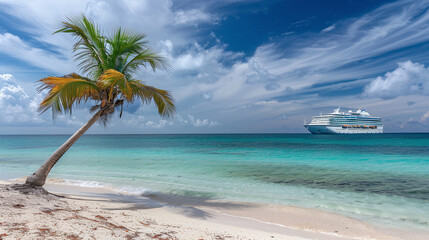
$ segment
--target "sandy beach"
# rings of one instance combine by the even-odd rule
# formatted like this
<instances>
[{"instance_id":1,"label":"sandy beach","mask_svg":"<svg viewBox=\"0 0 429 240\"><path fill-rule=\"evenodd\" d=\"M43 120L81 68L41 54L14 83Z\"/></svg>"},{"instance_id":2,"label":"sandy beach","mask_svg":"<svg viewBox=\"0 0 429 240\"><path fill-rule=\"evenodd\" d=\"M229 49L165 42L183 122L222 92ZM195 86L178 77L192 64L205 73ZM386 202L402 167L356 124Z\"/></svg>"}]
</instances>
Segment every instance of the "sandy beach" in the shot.
<instances>
[{"instance_id":1,"label":"sandy beach","mask_svg":"<svg viewBox=\"0 0 429 240\"><path fill-rule=\"evenodd\" d=\"M290 240L321 239L404 239L396 232L381 231L367 224L351 218L312 209L308 209L279 205L272 205L219 201L209 199L163 194L151 194L142 196L125 194L102 188L89 188L55 184L46 184L45 189L54 194L25 194L13 189L11 183L2 181L0 185L0 235L2 239L286 239ZM424 235L415 234L411 239L424 239Z\"/></svg>"}]
</instances>

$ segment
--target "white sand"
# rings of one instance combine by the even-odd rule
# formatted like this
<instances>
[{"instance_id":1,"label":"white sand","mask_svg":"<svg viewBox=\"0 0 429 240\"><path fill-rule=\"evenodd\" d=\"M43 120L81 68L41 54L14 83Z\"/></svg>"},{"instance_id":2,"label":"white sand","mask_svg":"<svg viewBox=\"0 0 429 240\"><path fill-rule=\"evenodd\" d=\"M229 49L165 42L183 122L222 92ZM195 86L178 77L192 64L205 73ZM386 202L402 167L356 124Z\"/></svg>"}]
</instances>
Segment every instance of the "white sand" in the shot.
<instances>
[{"instance_id":1,"label":"white sand","mask_svg":"<svg viewBox=\"0 0 429 240\"><path fill-rule=\"evenodd\" d=\"M319 239L405 239L381 232L370 226L357 220L316 210L277 205L268 205L230 202L163 194L145 196L127 195L101 188L86 188L55 184L49 184L44 187L49 191L65 197L60 197L49 195L25 195L13 190L6 190L6 182L0 182L0 239L184 239L217 239L286 239L290 240ZM417 235L407 239L417 239L423 236Z\"/></svg>"}]
</instances>

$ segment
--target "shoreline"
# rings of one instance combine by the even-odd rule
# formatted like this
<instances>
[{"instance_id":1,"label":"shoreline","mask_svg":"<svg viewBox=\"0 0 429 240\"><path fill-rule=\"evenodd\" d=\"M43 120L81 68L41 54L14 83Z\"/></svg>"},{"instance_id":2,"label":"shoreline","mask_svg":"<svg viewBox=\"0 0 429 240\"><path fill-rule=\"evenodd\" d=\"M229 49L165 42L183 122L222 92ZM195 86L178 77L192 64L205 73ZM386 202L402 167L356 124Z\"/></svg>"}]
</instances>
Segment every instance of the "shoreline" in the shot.
<instances>
[{"instance_id":1,"label":"shoreline","mask_svg":"<svg viewBox=\"0 0 429 240\"><path fill-rule=\"evenodd\" d=\"M314 209L309 209L283 205L223 201L204 198L158 193L152 193L140 195L127 194L105 188L82 187L48 183L44 188L50 192L65 197L52 200L53 204L64 201L69 208L81 208L84 216L92 215L115 220L115 225L123 226L128 229L134 229L136 234L142 226L136 219L150 218L158 225L151 230L162 232L175 230L170 239L198 239L203 236L207 239L215 239L223 234L223 239L290 239L294 240L311 239L331 239L335 240L354 239L407 239L409 233L387 229L381 229L355 219L336 214ZM2 215L10 215L18 211L24 215L35 215L36 213L21 212L22 208L2 207ZM59 221L73 230L73 224L64 223L65 218L55 219L54 214L50 216L54 222ZM14 231L6 230L9 236L26 237ZM415 239L425 239L423 234L416 233L411 237ZM0 181L0 185L4 186L18 181ZM4 206L10 205L11 199L4 201L5 197L1 197ZM133 216L134 222L125 219L123 215ZM1 235L5 231L5 225L0 223ZM27 195L24 206L31 205ZM117 229L111 232L119 236L121 231ZM13 193L12 199L19 197L18 193ZM94 224L92 220L82 219ZM102 227L99 222L97 226L91 228ZM55 229L56 233L62 229ZM232 238L224 238L228 235ZM177 231L177 226L181 230ZM3 239L8 239L6 235Z\"/></svg>"}]
</instances>

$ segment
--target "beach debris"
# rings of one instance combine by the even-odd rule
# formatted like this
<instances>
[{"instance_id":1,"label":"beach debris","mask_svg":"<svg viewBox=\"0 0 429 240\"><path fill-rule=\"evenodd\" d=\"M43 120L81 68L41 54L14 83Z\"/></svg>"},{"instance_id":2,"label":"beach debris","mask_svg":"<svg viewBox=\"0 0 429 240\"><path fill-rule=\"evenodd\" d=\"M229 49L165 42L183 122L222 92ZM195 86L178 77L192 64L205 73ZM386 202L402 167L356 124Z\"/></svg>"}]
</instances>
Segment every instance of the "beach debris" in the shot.
<instances>
[{"instance_id":1,"label":"beach debris","mask_svg":"<svg viewBox=\"0 0 429 240\"><path fill-rule=\"evenodd\" d=\"M146 222L146 223L139 221L139 223L145 226L149 226L150 224Z\"/></svg>"},{"instance_id":2,"label":"beach debris","mask_svg":"<svg viewBox=\"0 0 429 240\"><path fill-rule=\"evenodd\" d=\"M125 236L126 239L128 240L137 239L141 239L137 237L139 237L139 233L137 232L133 233L135 234L130 235L130 234Z\"/></svg>"},{"instance_id":3,"label":"beach debris","mask_svg":"<svg viewBox=\"0 0 429 240\"><path fill-rule=\"evenodd\" d=\"M52 215L53 213L51 212L56 211L49 208L43 208L42 207L41 212Z\"/></svg>"},{"instance_id":4,"label":"beach debris","mask_svg":"<svg viewBox=\"0 0 429 240\"><path fill-rule=\"evenodd\" d=\"M100 215L96 215L95 218L102 220L107 221L107 218L104 217Z\"/></svg>"},{"instance_id":5,"label":"beach debris","mask_svg":"<svg viewBox=\"0 0 429 240\"><path fill-rule=\"evenodd\" d=\"M154 234L150 233L145 234L152 239L163 240L178 240L178 238L173 235L177 233L173 231L168 231L170 232L163 232Z\"/></svg>"},{"instance_id":6,"label":"beach debris","mask_svg":"<svg viewBox=\"0 0 429 240\"><path fill-rule=\"evenodd\" d=\"M150 219L148 219L143 222L144 221L139 221L139 223L145 226L156 225L157 225L156 221L153 221L155 220L148 218Z\"/></svg>"},{"instance_id":7,"label":"beach debris","mask_svg":"<svg viewBox=\"0 0 429 240\"><path fill-rule=\"evenodd\" d=\"M29 230L29 229L26 225L25 223L13 223L6 225L8 227L7 230L12 231L18 231L23 233L27 233Z\"/></svg>"},{"instance_id":8,"label":"beach debris","mask_svg":"<svg viewBox=\"0 0 429 240\"><path fill-rule=\"evenodd\" d=\"M16 204L11 207L17 208L21 208L26 207L24 205L20 204Z\"/></svg>"},{"instance_id":9,"label":"beach debris","mask_svg":"<svg viewBox=\"0 0 429 240\"><path fill-rule=\"evenodd\" d=\"M226 238L227 237L229 238L229 236L223 236L217 235L215 236L215 240L225 240Z\"/></svg>"},{"instance_id":10,"label":"beach debris","mask_svg":"<svg viewBox=\"0 0 429 240\"><path fill-rule=\"evenodd\" d=\"M66 239L71 240L79 240L84 239L75 234L68 234L70 235L66 235Z\"/></svg>"}]
</instances>

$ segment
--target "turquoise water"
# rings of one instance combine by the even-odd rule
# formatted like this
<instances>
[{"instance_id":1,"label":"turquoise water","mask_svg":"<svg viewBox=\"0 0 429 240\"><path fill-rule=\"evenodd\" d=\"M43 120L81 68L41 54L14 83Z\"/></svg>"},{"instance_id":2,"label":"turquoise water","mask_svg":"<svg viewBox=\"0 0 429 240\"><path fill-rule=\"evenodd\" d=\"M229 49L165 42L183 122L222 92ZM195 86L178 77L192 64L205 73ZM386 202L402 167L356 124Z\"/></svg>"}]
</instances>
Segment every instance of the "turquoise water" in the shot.
<instances>
[{"instance_id":1,"label":"turquoise water","mask_svg":"<svg viewBox=\"0 0 429 240\"><path fill-rule=\"evenodd\" d=\"M408 227L429 228L429 134L337 135L281 134L233 134L229 135L85 135L69 150L52 170L50 178L67 179L67 183L92 186L111 186L123 191L138 193L149 191L157 191L219 199L242 201L286 204L320 209L335 212L367 221L391 224ZM30 174L37 169L48 156L69 137L67 136L45 136L0 136L0 178L7 179L22 177Z\"/></svg>"}]
</instances>

